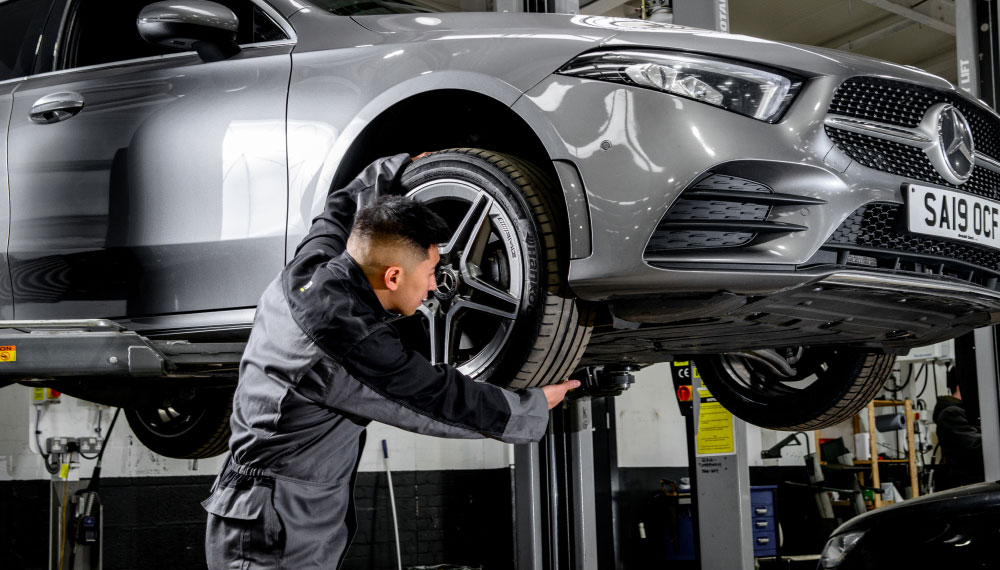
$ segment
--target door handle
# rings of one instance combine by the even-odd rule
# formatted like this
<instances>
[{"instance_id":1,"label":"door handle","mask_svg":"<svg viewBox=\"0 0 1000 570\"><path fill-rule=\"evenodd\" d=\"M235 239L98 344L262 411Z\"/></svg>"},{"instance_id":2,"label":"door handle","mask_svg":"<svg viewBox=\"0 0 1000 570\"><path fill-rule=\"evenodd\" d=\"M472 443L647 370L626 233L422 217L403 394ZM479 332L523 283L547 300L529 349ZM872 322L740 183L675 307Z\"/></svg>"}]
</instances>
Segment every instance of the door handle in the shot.
<instances>
[{"instance_id":1,"label":"door handle","mask_svg":"<svg viewBox=\"0 0 1000 570\"><path fill-rule=\"evenodd\" d=\"M45 96L37 100L32 107L29 117L34 123L49 124L66 120L78 114L83 108L85 103L81 94L73 92L61 92Z\"/></svg>"}]
</instances>

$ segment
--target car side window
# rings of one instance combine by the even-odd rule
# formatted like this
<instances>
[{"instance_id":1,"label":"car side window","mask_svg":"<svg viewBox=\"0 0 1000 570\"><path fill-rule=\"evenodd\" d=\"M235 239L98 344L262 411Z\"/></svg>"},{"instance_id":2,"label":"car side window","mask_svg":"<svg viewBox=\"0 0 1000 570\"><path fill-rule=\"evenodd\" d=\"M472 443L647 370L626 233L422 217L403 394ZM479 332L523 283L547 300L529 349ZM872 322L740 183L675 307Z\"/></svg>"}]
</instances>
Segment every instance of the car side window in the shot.
<instances>
[{"instance_id":1,"label":"car side window","mask_svg":"<svg viewBox=\"0 0 1000 570\"><path fill-rule=\"evenodd\" d=\"M28 75L31 71L31 66L35 53L35 49L42 31L51 3L32 0L9 0L0 2L0 81Z\"/></svg>"},{"instance_id":2,"label":"car side window","mask_svg":"<svg viewBox=\"0 0 1000 570\"><path fill-rule=\"evenodd\" d=\"M67 47L60 68L80 67L168 54L177 51L148 43L139 35L136 22L141 9L152 2L148 0L122 0L111 2L104 0L80 0L71 14L65 43ZM282 29L260 8L248 0L221 0L217 3L227 6L237 15L240 24L237 34L237 43L244 45L289 39Z\"/></svg>"}]
</instances>

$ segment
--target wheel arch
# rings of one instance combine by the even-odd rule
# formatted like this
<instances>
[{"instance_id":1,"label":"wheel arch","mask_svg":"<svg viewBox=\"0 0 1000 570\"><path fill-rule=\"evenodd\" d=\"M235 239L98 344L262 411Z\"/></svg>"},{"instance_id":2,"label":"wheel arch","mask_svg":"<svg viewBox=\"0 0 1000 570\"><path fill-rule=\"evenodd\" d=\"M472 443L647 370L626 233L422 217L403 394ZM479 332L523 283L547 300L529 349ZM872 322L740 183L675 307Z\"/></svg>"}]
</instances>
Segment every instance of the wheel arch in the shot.
<instances>
[{"instance_id":1,"label":"wheel arch","mask_svg":"<svg viewBox=\"0 0 1000 570\"><path fill-rule=\"evenodd\" d=\"M542 115L522 106L516 111L512 107L521 95L515 88L492 77L474 73L447 72L440 74L431 74L399 85L375 98L342 133L334 153L340 157L329 188L341 188L376 158L402 152L417 153L448 148L467 147L484 148L530 161L559 182L562 192L553 197L559 204L563 215L558 225L568 234L571 258L586 257L590 252L590 221L586 195L578 170L566 154L565 145L560 145L554 129Z\"/></svg>"}]
</instances>

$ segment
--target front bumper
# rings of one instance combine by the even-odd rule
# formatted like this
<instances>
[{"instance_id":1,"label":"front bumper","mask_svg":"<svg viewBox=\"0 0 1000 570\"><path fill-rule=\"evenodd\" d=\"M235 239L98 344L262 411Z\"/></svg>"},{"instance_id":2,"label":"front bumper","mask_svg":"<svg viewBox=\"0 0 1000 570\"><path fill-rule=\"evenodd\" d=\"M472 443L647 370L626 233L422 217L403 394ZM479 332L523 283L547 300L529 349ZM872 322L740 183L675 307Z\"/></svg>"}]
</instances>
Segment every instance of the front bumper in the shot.
<instances>
[{"instance_id":1,"label":"front bumper","mask_svg":"<svg viewBox=\"0 0 1000 570\"><path fill-rule=\"evenodd\" d=\"M592 232L592 255L571 261L569 279L573 291L583 299L608 302L616 321L615 340L627 335L656 345L657 351L704 352L810 343L848 343L878 347L902 348L936 342L1000 320L1000 297L996 291L998 271L993 254L955 256L964 245L935 244L926 240L894 241L894 223L872 218L902 207L906 183L950 185L862 157L832 136L825 123L837 88L851 76L824 76L809 80L781 123L768 124L699 103L653 91L556 75L539 84L525 96L547 116L580 172L588 200ZM669 241L654 232L691 189L718 175L763 186L788 202L768 205L765 230L750 240L736 240L722 247L660 247ZM674 229L694 226L680 215ZM863 233L880 231L881 242ZM672 236L696 235L681 230ZM602 335L595 333L595 349Z\"/></svg>"}]
</instances>

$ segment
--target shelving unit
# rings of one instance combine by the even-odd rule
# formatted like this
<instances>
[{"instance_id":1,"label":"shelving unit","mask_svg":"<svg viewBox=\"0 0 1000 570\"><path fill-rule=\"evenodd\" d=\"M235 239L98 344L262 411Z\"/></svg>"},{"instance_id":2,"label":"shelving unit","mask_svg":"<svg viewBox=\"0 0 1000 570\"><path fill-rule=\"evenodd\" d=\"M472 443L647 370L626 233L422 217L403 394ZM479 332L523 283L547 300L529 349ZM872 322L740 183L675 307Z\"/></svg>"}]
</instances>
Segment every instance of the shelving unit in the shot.
<instances>
[{"instance_id":1,"label":"shelving unit","mask_svg":"<svg viewBox=\"0 0 1000 570\"><path fill-rule=\"evenodd\" d=\"M915 442L914 429L914 414L911 400L906 400L875 400L869 403L864 413L866 412L869 437L869 454L874 460L855 460L854 464L860 466L870 466L869 473L871 481L871 485L866 485L865 472L858 472L860 485L881 488L881 481L880 464L907 464L913 498L919 496L919 489L916 456L914 449ZM878 459L877 442L875 423L875 409L881 407L904 407L904 412L907 447L906 459ZM862 433L860 413L853 418L853 430L855 434ZM821 440L821 430L816 430L815 435L817 443L817 457L823 465L820 449L818 444ZM884 505L880 494L875 493L873 500L874 508L878 508Z\"/></svg>"}]
</instances>

